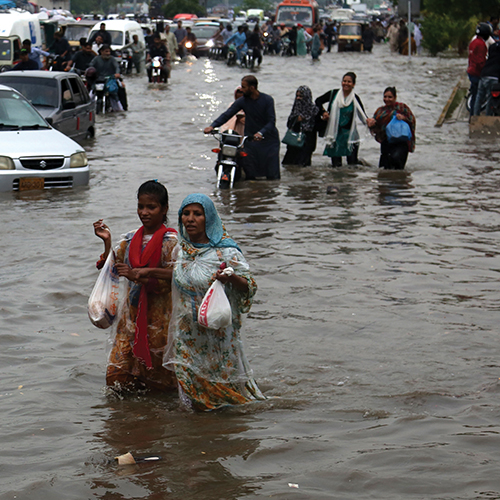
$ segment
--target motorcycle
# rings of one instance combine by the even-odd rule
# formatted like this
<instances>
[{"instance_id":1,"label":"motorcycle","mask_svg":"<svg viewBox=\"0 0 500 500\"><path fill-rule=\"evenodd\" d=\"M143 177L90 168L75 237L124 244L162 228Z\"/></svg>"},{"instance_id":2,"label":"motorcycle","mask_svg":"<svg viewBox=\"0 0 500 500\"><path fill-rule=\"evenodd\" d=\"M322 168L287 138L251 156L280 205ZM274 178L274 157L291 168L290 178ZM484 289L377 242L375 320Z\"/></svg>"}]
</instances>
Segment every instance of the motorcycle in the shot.
<instances>
[{"instance_id":1,"label":"motorcycle","mask_svg":"<svg viewBox=\"0 0 500 500\"><path fill-rule=\"evenodd\" d=\"M496 83L492 85L490 92L490 111L492 116L500 116L500 83Z\"/></svg>"},{"instance_id":2,"label":"motorcycle","mask_svg":"<svg viewBox=\"0 0 500 500\"><path fill-rule=\"evenodd\" d=\"M242 175L242 165L244 158L248 155L243 149L246 141L252 140L252 137L242 136L237 134L232 130L226 130L220 133L218 129L214 129L212 133L219 143L219 147L211 150L218 155L215 168L217 175L217 188L224 189L232 188L235 182L241 179Z\"/></svg>"},{"instance_id":3,"label":"motorcycle","mask_svg":"<svg viewBox=\"0 0 500 500\"><path fill-rule=\"evenodd\" d=\"M103 79L97 79L93 86L92 92L96 99L96 114L105 114L114 111L122 111L123 109L118 96L118 82L115 76L110 76Z\"/></svg>"},{"instance_id":4,"label":"motorcycle","mask_svg":"<svg viewBox=\"0 0 500 500\"><path fill-rule=\"evenodd\" d=\"M290 40L288 38L284 37L281 41L282 45L282 49L281 54L283 56L291 56L293 55L292 50L292 48Z\"/></svg>"},{"instance_id":5,"label":"motorcycle","mask_svg":"<svg viewBox=\"0 0 500 500\"><path fill-rule=\"evenodd\" d=\"M228 48L227 60L227 64L228 66L232 66L236 64L237 60L237 54L236 47L234 44L230 44Z\"/></svg>"},{"instance_id":6,"label":"motorcycle","mask_svg":"<svg viewBox=\"0 0 500 500\"><path fill-rule=\"evenodd\" d=\"M46 69L49 71L64 71L64 61L63 59L60 55L50 54L46 58Z\"/></svg>"},{"instance_id":7,"label":"motorcycle","mask_svg":"<svg viewBox=\"0 0 500 500\"><path fill-rule=\"evenodd\" d=\"M195 42L189 41L189 40L184 43L184 52L186 56L189 55L196 57L196 46Z\"/></svg>"},{"instance_id":8,"label":"motorcycle","mask_svg":"<svg viewBox=\"0 0 500 500\"><path fill-rule=\"evenodd\" d=\"M219 60L224 59L224 46L223 42L219 41L220 40L215 41L211 39L205 45L210 47L208 54L209 59Z\"/></svg>"},{"instance_id":9,"label":"motorcycle","mask_svg":"<svg viewBox=\"0 0 500 500\"><path fill-rule=\"evenodd\" d=\"M257 50L258 49L251 48L246 51L247 52L242 55L241 66L241 67L245 67L249 69L253 69L257 60L258 63Z\"/></svg>"},{"instance_id":10,"label":"motorcycle","mask_svg":"<svg viewBox=\"0 0 500 500\"><path fill-rule=\"evenodd\" d=\"M274 49L275 45L274 40L272 34L267 31L263 33L263 54L265 55L274 54Z\"/></svg>"},{"instance_id":11,"label":"motorcycle","mask_svg":"<svg viewBox=\"0 0 500 500\"><path fill-rule=\"evenodd\" d=\"M152 69L151 79L152 83L167 83L168 79L166 67L164 71L164 66L165 62L163 58L159 56L155 56L151 62L151 71Z\"/></svg>"},{"instance_id":12,"label":"motorcycle","mask_svg":"<svg viewBox=\"0 0 500 500\"><path fill-rule=\"evenodd\" d=\"M120 57L120 64L119 62L120 69L120 73L123 74L131 74L132 72L133 65L132 60L132 54L129 50L125 50L121 52Z\"/></svg>"}]
</instances>

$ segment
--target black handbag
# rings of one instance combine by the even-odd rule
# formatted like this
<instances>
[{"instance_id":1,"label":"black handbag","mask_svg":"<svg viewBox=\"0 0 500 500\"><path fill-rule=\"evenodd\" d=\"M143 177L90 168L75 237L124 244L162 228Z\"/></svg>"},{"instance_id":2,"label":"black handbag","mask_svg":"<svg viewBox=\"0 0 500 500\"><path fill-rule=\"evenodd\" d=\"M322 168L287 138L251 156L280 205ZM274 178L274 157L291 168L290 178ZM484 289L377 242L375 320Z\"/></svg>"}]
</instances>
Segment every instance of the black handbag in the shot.
<instances>
[{"instance_id":1,"label":"black handbag","mask_svg":"<svg viewBox=\"0 0 500 500\"><path fill-rule=\"evenodd\" d=\"M293 127L295 126L296 120L290 129L288 129L285 135L282 140L282 143L286 144L286 145L300 148L304 146L305 142L305 135L300 128L298 132L293 131Z\"/></svg>"}]
</instances>

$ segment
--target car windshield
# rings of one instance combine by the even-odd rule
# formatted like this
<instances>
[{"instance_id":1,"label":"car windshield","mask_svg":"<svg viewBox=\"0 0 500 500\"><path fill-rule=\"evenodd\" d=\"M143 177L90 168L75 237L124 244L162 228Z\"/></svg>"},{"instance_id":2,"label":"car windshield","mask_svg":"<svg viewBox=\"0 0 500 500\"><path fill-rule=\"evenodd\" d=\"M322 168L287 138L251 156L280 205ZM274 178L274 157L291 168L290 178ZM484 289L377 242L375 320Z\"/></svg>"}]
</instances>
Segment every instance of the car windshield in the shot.
<instances>
[{"instance_id":1,"label":"car windshield","mask_svg":"<svg viewBox=\"0 0 500 500\"><path fill-rule=\"evenodd\" d=\"M124 40L124 32L116 30L106 30L110 35L112 39L111 44L112 45L116 45L121 46L125 45ZM90 33L89 38L98 31L99 30L94 30Z\"/></svg>"},{"instance_id":2,"label":"car windshield","mask_svg":"<svg viewBox=\"0 0 500 500\"><path fill-rule=\"evenodd\" d=\"M123 40L124 40L124 34L122 31L110 30L107 32L111 35L112 41L111 45L116 45L121 46L125 44Z\"/></svg>"},{"instance_id":3,"label":"car windshield","mask_svg":"<svg viewBox=\"0 0 500 500\"><path fill-rule=\"evenodd\" d=\"M341 25L340 28L339 33L340 35L351 36L361 36L362 29L361 26L357 25Z\"/></svg>"},{"instance_id":4,"label":"car windshield","mask_svg":"<svg viewBox=\"0 0 500 500\"><path fill-rule=\"evenodd\" d=\"M208 38L206 39L213 37L218 30L218 27L210 26L194 26L191 32L195 34L197 38Z\"/></svg>"},{"instance_id":5,"label":"car windshield","mask_svg":"<svg viewBox=\"0 0 500 500\"><path fill-rule=\"evenodd\" d=\"M35 106L59 108L58 84L56 80L47 78L22 77L16 76L9 72L8 74L4 73L0 78L0 83L10 86L18 91Z\"/></svg>"},{"instance_id":6,"label":"car windshield","mask_svg":"<svg viewBox=\"0 0 500 500\"><path fill-rule=\"evenodd\" d=\"M22 128L27 129L48 128L47 124L39 114L35 110L30 103L15 92L11 90L2 90L0 93L0 131Z\"/></svg>"},{"instance_id":7,"label":"car windshield","mask_svg":"<svg viewBox=\"0 0 500 500\"><path fill-rule=\"evenodd\" d=\"M72 25L66 27L65 33L65 37L70 41L79 41L81 37L87 39L91 26L79 25Z\"/></svg>"},{"instance_id":8,"label":"car windshield","mask_svg":"<svg viewBox=\"0 0 500 500\"><path fill-rule=\"evenodd\" d=\"M289 25L292 24L300 23L306 26L311 26L313 21L313 12L312 8L308 7L292 6L280 6L278 12L278 16L276 20L276 24L284 23Z\"/></svg>"}]
</instances>

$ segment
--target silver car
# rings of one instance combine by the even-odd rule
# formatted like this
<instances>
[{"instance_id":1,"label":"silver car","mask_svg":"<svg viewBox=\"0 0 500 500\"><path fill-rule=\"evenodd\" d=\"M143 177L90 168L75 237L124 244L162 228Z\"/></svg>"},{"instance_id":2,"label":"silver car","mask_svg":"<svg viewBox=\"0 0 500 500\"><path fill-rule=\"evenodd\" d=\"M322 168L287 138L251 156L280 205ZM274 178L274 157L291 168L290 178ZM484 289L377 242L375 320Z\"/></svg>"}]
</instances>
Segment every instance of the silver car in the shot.
<instances>
[{"instance_id":1,"label":"silver car","mask_svg":"<svg viewBox=\"0 0 500 500\"><path fill-rule=\"evenodd\" d=\"M18 91L0 84L0 192L17 191L53 188L69 188L87 185L89 180L89 168L85 150L77 143L51 127L30 103Z\"/></svg>"},{"instance_id":2,"label":"silver car","mask_svg":"<svg viewBox=\"0 0 500 500\"><path fill-rule=\"evenodd\" d=\"M27 98L40 113L52 126L72 139L79 140L95 136L95 102L90 96L81 78L75 73L44 71L30 70L32 71L11 71L0 74L0 83L16 89Z\"/></svg>"}]
</instances>

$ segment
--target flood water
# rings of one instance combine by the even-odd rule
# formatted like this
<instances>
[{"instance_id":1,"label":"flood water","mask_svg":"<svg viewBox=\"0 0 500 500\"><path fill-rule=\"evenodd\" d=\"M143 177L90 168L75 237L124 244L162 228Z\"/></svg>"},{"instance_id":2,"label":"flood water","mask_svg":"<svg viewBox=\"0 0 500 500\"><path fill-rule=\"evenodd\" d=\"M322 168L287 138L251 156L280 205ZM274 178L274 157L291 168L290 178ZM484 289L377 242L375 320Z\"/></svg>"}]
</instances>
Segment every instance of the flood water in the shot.
<instances>
[{"instance_id":1,"label":"flood water","mask_svg":"<svg viewBox=\"0 0 500 500\"><path fill-rule=\"evenodd\" d=\"M314 67L308 59L266 57L257 74L261 90L274 96L281 137L297 86L309 84L315 98L338 84L347 70L358 74L356 89L370 114L382 104L383 88L393 84L417 117L417 147L404 172L378 171L379 145L368 136L359 153L369 166L332 170L319 142L311 168L283 168L281 181L251 181L225 193L215 190L215 141L201 132L230 102L244 70L204 59L175 67L167 89L150 89L145 77L127 77L130 111L99 118L97 138L86 146L91 164L90 187L78 190L1 194L0 395L0 500L136 499L209 500L253 498L300 499L500 499L500 443L499 248L500 177L498 144L468 140L467 123L433 127L451 91L466 66L466 59L407 58L391 55L384 45L375 47L374 54L326 53ZM202 191L213 198L230 234L239 242L255 274L260 289L243 328L248 358L268 401L212 413L187 413L179 408L176 395L117 398L105 393L106 333L91 326L85 306L97 275L95 264L103 244L93 235L92 222L103 216L115 237L139 225L136 213L136 190L143 181L154 178L167 184L171 199L170 225L176 225L176 212L185 194ZM138 456L161 455L160 462L118 468L112 457L129 451Z\"/></svg>"}]
</instances>

